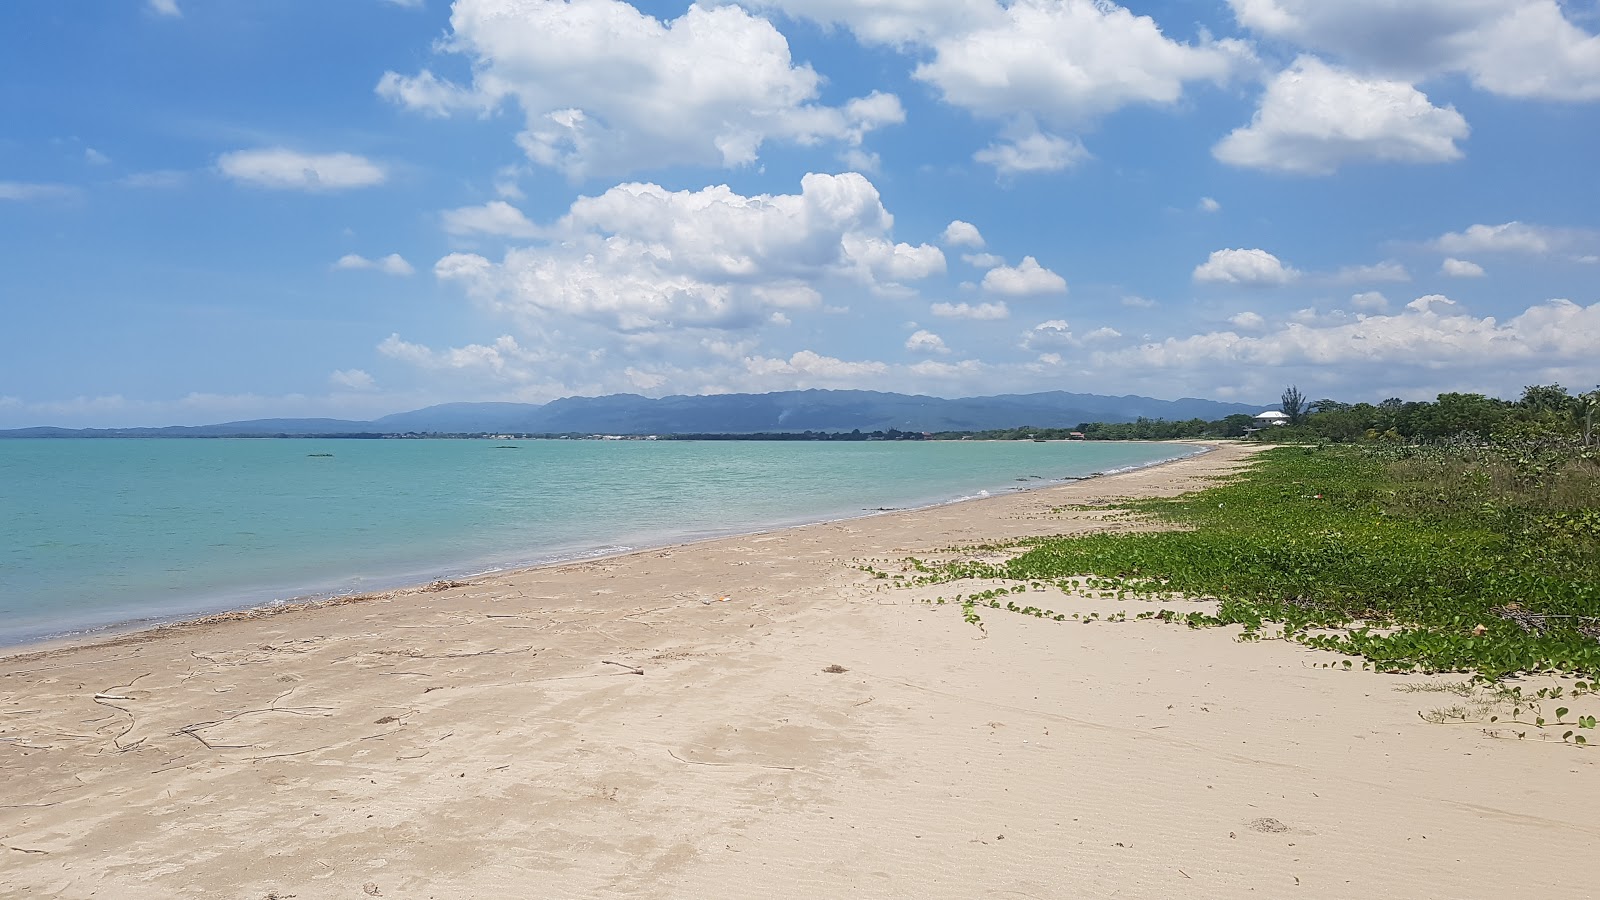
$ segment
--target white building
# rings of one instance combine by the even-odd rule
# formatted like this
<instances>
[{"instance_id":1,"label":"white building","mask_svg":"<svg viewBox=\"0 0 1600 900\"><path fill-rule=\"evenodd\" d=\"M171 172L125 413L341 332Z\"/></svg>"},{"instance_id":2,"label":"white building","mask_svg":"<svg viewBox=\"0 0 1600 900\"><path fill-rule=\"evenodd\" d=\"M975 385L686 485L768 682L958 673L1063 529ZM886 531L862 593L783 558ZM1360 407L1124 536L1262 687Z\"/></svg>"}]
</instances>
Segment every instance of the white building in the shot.
<instances>
[{"instance_id":1,"label":"white building","mask_svg":"<svg viewBox=\"0 0 1600 900\"><path fill-rule=\"evenodd\" d=\"M1289 416L1282 412L1274 410L1269 410L1256 414L1253 419L1253 425L1257 427L1282 426L1289 424Z\"/></svg>"}]
</instances>

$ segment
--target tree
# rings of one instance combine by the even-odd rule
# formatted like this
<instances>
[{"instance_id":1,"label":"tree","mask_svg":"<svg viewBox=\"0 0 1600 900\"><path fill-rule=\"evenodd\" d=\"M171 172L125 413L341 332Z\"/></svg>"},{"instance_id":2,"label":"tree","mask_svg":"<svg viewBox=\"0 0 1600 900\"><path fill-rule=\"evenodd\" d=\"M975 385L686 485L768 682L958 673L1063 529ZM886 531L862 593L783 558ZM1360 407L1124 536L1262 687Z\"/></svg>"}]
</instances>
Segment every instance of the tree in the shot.
<instances>
[{"instance_id":1,"label":"tree","mask_svg":"<svg viewBox=\"0 0 1600 900\"><path fill-rule=\"evenodd\" d=\"M1296 426L1302 424L1307 408L1307 401L1305 397L1296 386L1291 385L1285 389L1281 396L1281 411L1288 417L1290 426Z\"/></svg>"}]
</instances>

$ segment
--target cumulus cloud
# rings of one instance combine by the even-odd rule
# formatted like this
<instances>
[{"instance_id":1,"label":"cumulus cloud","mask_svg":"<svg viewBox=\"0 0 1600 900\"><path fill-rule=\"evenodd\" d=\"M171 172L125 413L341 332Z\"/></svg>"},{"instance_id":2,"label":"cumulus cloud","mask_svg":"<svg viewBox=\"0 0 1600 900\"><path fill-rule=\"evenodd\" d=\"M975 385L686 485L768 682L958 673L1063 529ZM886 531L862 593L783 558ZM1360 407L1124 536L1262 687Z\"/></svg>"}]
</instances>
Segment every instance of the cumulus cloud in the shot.
<instances>
[{"instance_id":1,"label":"cumulus cloud","mask_svg":"<svg viewBox=\"0 0 1600 900\"><path fill-rule=\"evenodd\" d=\"M927 330L917 330L905 341L905 348L910 351L917 352L947 354L951 351L940 336Z\"/></svg>"},{"instance_id":2,"label":"cumulus cloud","mask_svg":"<svg viewBox=\"0 0 1600 900\"><path fill-rule=\"evenodd\" d=\"M1167 39L1154 20L1102 0L1016 0L1005 7L997 3L972 4L977 15L947 21L943 33L921 36L933 57L917 66L913 76L935 87L945 101L981 116L1006 119L1023 117L1063 127L1075 126L1131 104L1169 105L1179 100L1187 82L1222 82L1251 54L1241 41L1211 41L1196 46ZM868 16L885 4L868 3L862 11ZM845 13L847 24L861 20L861 14ZM790 0L785 8L809 5Z\"/></svg>"},{"instance_id":3,"label":"cumulus cloud","mask_svg":"<svg viewBox=\"0 0 1600 900\"><path fill-rule=\"evenodd\" d=\"M1257 330L1265 327L1266 321L1258 312L1246 311L1236 314L1228 319L1229 323L1238 328L1248 330Z\"/></svg>"},{"instance_id":4,"label":"cumulus cloud","mask_svg":"<svg viewBox=\"0 0 1600 900\"><path fill-rule=\"evenodd\" d=\"M218 168L224 175L241 182L264 188L312 191L332 191L372 186L383 183L387 176L383 167L361 156L348 153L308 154L284 148L269 148L225 153L218 159Z\"/></svg>"},{"instance_id":5,"label":"cumulus cloud","mask_svg":"<svg viewBox=\"0 0 1600 900\"><path fill-rule=\"evenodd\" d=\"M152 12L158 15L169 17L182 17L182 12L175 0L147 0L147 8Z\"/></svg>"},{"instance_id":6,"label":"cumulus cloud","mask_svg":"<svg viewBox=\"0 0 1600 900\"><path fill-rule=\"evenodd\" d=\"M957 246L981 249L985 246L985 241L976 226L961 220L952 220L943 232L941 239L946 246L957 247Z\"/></svg>"},{"instance_id":7,"label":"cumulus cloud","mask_svg":"<svg viewBox=\"0 0 1600 900\"><path fill-rule=\"evenodd\" d=\"M1322 325L1293 322L1259 336L1245 336L1229 331L1178 337L1095 355L1095 365L1133 370L1156 370L1171 379L1173 372L1200 373L1226 367L1246 370L1338 366L1350 377L1381 372L1386 380L1404 366L1463 378L1496 366L1508 374L1508 384L1538 383L1539 373L1592 358L1593 347L1600 346L1600 302L1586 307L1559 298L1529 308L1506 321L1471 316L1447 298L1432 294L1412 302L1397 314L1362 316Z\"/></svg>"},{"instance_id":8,"label":"cumulus cloud","mask_svg":"<svg viewBox=\"0 0 1600 900\"><path fill-rule=\"evenodd\" d=\"M1081 342L1071 331L1069 323L1064 320L1057 319L1041 322L1023 334L1020 346L1033 351L1060 349L1079 346Z\"/></svg>"},{"instance_id":9,"label":"cumulus cloud","mask_svg":"<svg viewBox=\"0 0 1600 900\"><path fill-rule=\"evenodd\" d=\"M932 304L931 313L936 317L976 320L1000 320L1008 318L1010 314L1009 307L1002 301L971 304L965 302L954 304L943 302Z\"/></svg>"},{"instance_id":10,"label":"cumulus cloud","mask_svg":"<svg viewBox=\"0 0 1600 900\"><path fill-rule=\"evenodd\" d=\"M489 344L473 344L437 351L424 345L406 341L395 332L378 345L377 350L385 356L427 370L461 373L494 382L525 383L536 379L539 365L548 359L548 355L537 349L524 348L512 335L503 335Z\"/></svg>"},{"instance_id":11,"label":"cumulus cloud","mask_svg":"<svg viewBox=\"0 0 1600 900\"><path fill-rule=\"evenodd\" d=\"M1414 81L1447 74L1465 74L1478 88L1504 96L1574 101L1600 99L1600 38L1576 26L1556 0L1344 0L1333 4L1324 0L1228 0L1240 24L1256 32L1340 57L1359 67Z\"/></svg>"},{"instance_id":12,"label":"cumulus cloud","mask_svg":"<svg viewBox=\"0 0 1600 900\"><path fill-rule=\"evenodd\" d=\"M810 350L800 350L786 359L752 356L744 360L745 369L752 375L767 377L776 376L797 378L796 385L820 381L824 382L846 380L884 374L889 371L889 365L878 361L847 361L823 355Z\"/></svg>"},{"instance_id":13,"label":"cumulus cloud","mask_svg":"<svg viewBox=\"0 0 1600 900\"><path fill-rule=\"evenodd\" d=\"M1358 309L1370 311L1382 311L1387 309L1389 304L1388 298L1382 293L1377 291L1369 291L1355 294L1351 296L1351 305Z\"/></svg>"},{"instance_id":14,"label":"cumulus cloud","mask_svg":"<svg viewBox=\"0 0 1600 900\"><path fill-rule=\"evenodd\" d=\"M1403 81L1365 77L1327 64L1313 57L1303 55L1289 68L1270 81L1251 123L1232 132L1213 148L1214 157L1231 165L1306 175L1330 175L1350 162L1436 163L1458 159L1463 155L1455 142L1466 138L1470 131L1465 119L1452 107L1436 107L1418 89Z\"/></svg>"},{"instance_id":15,"label":"cumulus cloud","mask_svg":"<svg viewBox=\"0 0 1600 900\"><path fill-rule=\"evenodd\" d=\"M378 259L370 259L357 254L345 254L335 264L335 268L347 270L375 270L388 274L400 276L408 276L414 273L414 267L399 254L391 254Z\"/></svg>"},{"instance_id":16,"label":"cumulus cloud","mask_svg":"<svg viewBox=\"0 0 1600 900\"><path fill-rule=\"evenodd\" d=\"M893 220L870 181L856 173L804 176L799 194L743 196L724 186L673 192L654 184L626 183L597 196L578 198L559 221L541 231L549 243L510 250L499 264L474 254L449 254L435 265L437 276L455 282L493 310L536 324L550 317L569 317L631 332L663 328L748 328L770 320L773 313L820 306L819 285L834 284L888 294L903 292L903 283L944 271L944 256L936 247L893 242L890 233Z\"/></svg>"},{"instance_id":17,"label":"cumulus cloud","mask_svg":"<svg viewBox=\"0 0 1600 900\"><path fill-rule=\"evenodd\" d=\"M1063 277L1039 264L1033 256L1026 256L1017 267L1000 265L990 270L982 280L982 288L987 292L1011 296L1026 296L1068 292L1067 283Z\"/></svg>"},{"instance_id":18,"label":"cumulus cloud","mask_svg":"<svg viewBox=\"0 0 1600 900\"><path fill-rule=\"evenodd\" d=\"M1199 202L1198 207L1201 211L1211 213L1221 210L1221 204L1212 197L1202 197Z\"/></svg>"},{"instance_id":19,"label":"cumulus cloud","mask_svg":"<svg viewBox=\"0 0 1600 900\"><path fill-rule=\"evenodd\" d=\"M1285 265L1274 255L1258 248L1246 249L1226 249L1214 251L1206 262L1196 267L1192 277L1196 282L1263 286L1285 285L1299 277L1299 271Z\"/></svg>"},{"instance_id":20,"label":"cumulus cloud","mask_svg":"<svg viewBox=\"0 0 1600 900\"><path fill-rule=\"evenodd\" d=\"M1462 232L1443 234L1432 243L1435 248L1445 253L1460 254L1484 252L1503 252L1542 255L1549 253L1557 246L1564 243L1566 236L1552 229L1514 221L1498 225L1474 224Z\"/></svg>"},{"instance_id":21,"label":"cumulus cloud","mask_svg":"<svg viewBox=\"0 0 1600 900\"><path fill-rule=\"evenodd\" d=\"M1482 266L1470 261L1450 257L1445 259L1441 266L1440 273L1448 277L1469 278L1483 277L1486 273Z\"/></svg>"},{"instance_id":22,"label":"cumulus cloud","mask_svg":"<svg viewBox=\"0 0 1600 900\"><path fill-rule=\"evenodd\" d=\"M1077 139L1068 139L1038 131L1034 131L1016 138L991 144L973 155L974 160L994 167L1001 176L1061 171L1088 158L1088 152Z\"/></svg>"},{"instance_id":23,"label":"cumulus cloud","mask_svg":"<svg viewBox=\"0 0 1600 900\"><path fill-rule=\"evenodd\" d=\"M809 66L794 64L787 41L769 22L733 5L692 5L679 19L657 20L618 0L459 0L452 7L450 34L441 47L467 57L473 72L471 86L456 85L426 70L412 77L387 72L376 87L380 95L403 106L440 116L459 111L485 112L513 100L520 108L527 124L516 140L531 162L561 170L572 178L681 165L742 166L756 161L763 143L778 141L808 145L827 140L859 147L867 132L904 121L904 109L893 94L874 93L834 107L817 102L822 80Z\"/></svg>"},{"instance_id":24,"label":"cumulus cloud","mask_svg":"<svg viewBox=\"0 0 1600 900\"><path fill-rule=\"evenodd\" d=\"M329 382L334 388L355 391L369 391L377 389L375 379L366 371L359 369L348 369L346 370L336 370L329 375Z\"/></svg>"},{"instance_id":25,"label":"cumulus cloud","mask_svg":"<svg viewBox=\"0 0 1600 900\"><path fill-rule=\"evenodd\" d=\"M464 207L446 211L442 215L443 226L447 232L456 235L481 234L519 238L532 237L538 233L536 226L517 208L502 200L495 200L479 206Z\"/></svg>"}]
</instances>

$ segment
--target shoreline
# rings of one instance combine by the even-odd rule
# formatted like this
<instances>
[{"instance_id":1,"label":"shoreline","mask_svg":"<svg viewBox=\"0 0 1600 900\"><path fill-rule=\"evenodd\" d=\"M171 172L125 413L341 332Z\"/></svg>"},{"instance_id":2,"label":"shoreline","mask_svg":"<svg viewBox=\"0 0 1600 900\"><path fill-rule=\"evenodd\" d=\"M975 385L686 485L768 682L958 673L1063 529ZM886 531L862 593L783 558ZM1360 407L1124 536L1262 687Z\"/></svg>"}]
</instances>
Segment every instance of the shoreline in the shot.
<instances>
[{"instance_id":1,"label":"shoreline","mask_svg":"<svg viewBox=\"0 0 1600 900\"><path fill-rule=\"evenodd\" d=\"M996 611L977 630L945 598L994 586L981 581L899 587L863 569L908 566L907 559L994 559L1004 543L1035 536L1138 530L1117 502L1198 490L1248 461L1255 448L1227 444L1212 452L1117 475L964 502L661 548L274 615L194 623L0 662L0 896L231 897L627 897L642 900L761 895L962 900L976 896L1275 897L1500 898L1534 871L1554 894L1592 896L1582 861L1600 840L1600 753L1548 741L1507 739L1421 721L1421 712L1458 702L1455 676L1384 676L1323 666L1340 657L1280 641L1236 642L1236 629L1193 629L1132 616L1161 604L1029 588L1026 601L1082 617L1065 623Z\"/></svg>"},{"instance_id":2,"label":"shoreline","mask_svg":"<svg viewBox=\"0 0 1600 900\"><path fill-rule=\"evenodd\" d=\"M692 546L725 539L769 534L789 529L851 521L895 513L914 512L956 504L979 502L1015 494L1043 490L1168 465L1209 453L1231 441L1177 440L1132 442L1185 445L1196 448L1193 452L1156 462L1113 469L1088 475L982 492L975 496L961 496L903 508L864 510L855 515L775 524L750 530L739 529L686 539L624 547L609 546L576 549L538 562L509 564L476 571L477 565L442 567L416 582L406 577L383 579L371 590L340 592L310 592L264 602L235 605L228 601L196 605L195 611L133 619L42 635L17 641L0 641L0 662L16 657L50 653L104 643L118 643L151 632L161 632L225 621L266 618L270 616L424 591L439 583L469 584L480 579L513 576L539 570L626 557L640 553Z\"/></svg>"}]
</instances>

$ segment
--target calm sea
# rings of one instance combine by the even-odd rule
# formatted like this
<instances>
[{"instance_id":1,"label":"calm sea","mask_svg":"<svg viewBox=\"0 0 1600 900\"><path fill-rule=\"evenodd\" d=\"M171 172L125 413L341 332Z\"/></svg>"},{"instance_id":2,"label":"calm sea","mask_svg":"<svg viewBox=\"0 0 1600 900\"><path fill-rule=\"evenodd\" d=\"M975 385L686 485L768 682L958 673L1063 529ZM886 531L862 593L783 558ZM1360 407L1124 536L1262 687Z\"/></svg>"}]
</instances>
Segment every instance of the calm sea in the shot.
<instances>
[{"instance_id":1,"label":"calm sea","mask_svg":"<svg viewBox=\"0 0 1600 900\"><path fill-rule=\"evenodd\" d=\"M1182 445L1062 442L865 442L837 443L422 440L0 440L0 645L296 599L377 590L425 581L727 534L862 515L877 508L920 506L1153 463L1194 452Z\"/></svg>"}]
</instances>

